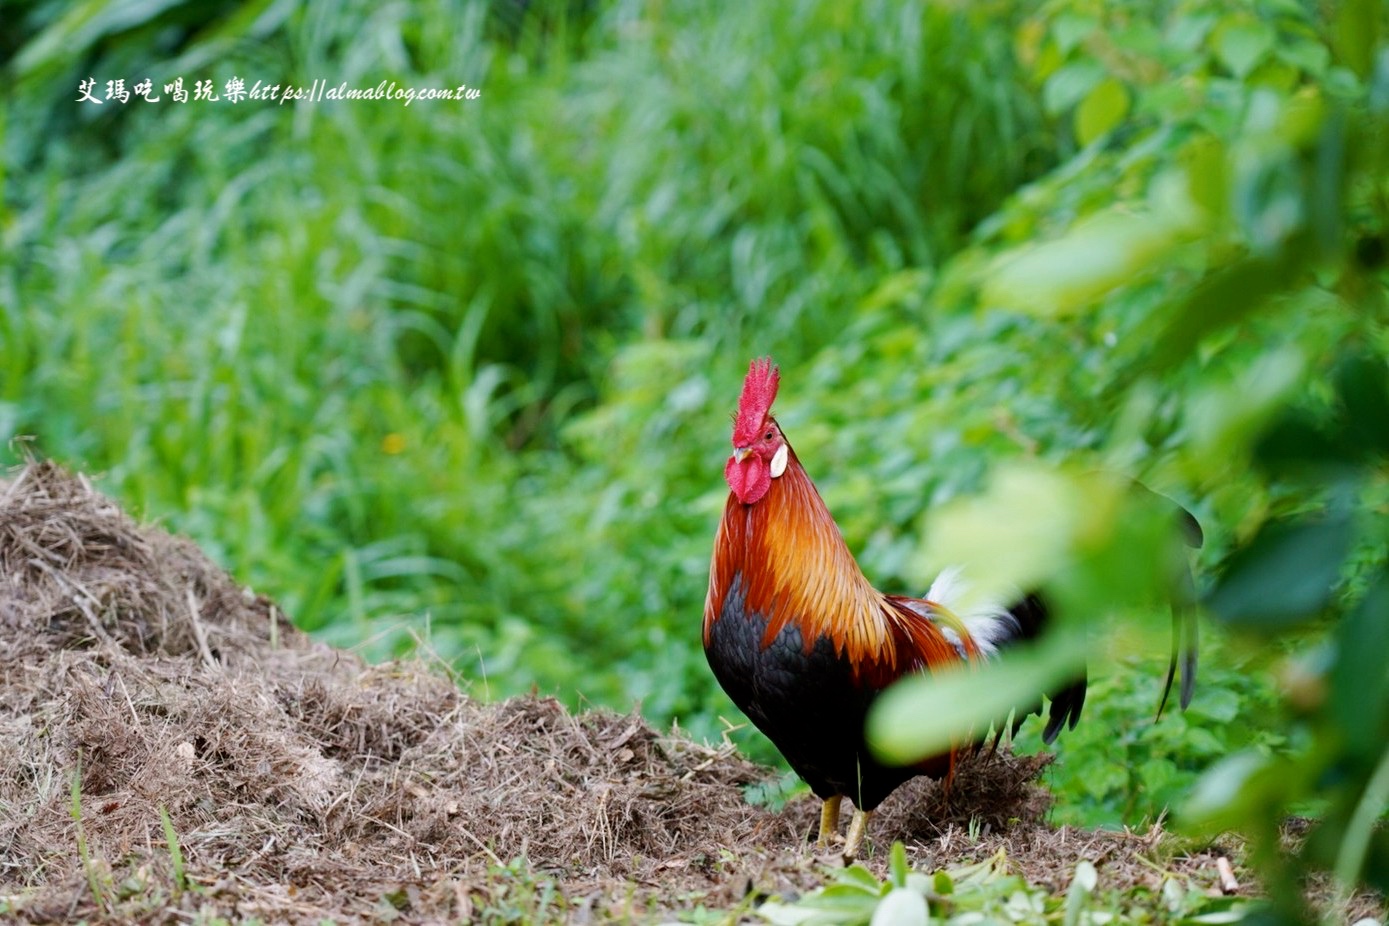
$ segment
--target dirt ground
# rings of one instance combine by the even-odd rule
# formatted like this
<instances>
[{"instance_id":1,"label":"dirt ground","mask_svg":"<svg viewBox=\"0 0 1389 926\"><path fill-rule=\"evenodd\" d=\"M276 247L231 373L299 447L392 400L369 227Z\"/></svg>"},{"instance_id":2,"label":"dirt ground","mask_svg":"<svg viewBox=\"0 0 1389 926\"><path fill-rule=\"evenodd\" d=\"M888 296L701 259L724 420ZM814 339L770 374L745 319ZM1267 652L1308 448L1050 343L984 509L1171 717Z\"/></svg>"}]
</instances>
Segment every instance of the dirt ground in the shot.
<instances>
[{"instance_id":1,"label":"dirt ground","mask_svg":"<svg viewBox=\"0 0 1389 926\"><path fill-rule=\"evenodd\" d=\"M824 870L807 845L819 808L807 797L776 813L746 803L744 789L772 774L735 753L654 730L636 714L569 713L553 699L535 697L486 704L463 695L443 667L419 661L374 666L306 638L269 600L241 588L188 541L136 523L80 476L37 462L0 485L0 911L18 921L176 922L258 918L267 922L463 921L527 909L526 891L551 891L550 906L571 921L668 918L690 908L750 908L759 896L795 894L821 882ZM1177 858L1158 844L1163 834L1090 833L1047 826L1045 792L1033 783L1043 760L1003 756L963 769L947 800L937 785L918 780L886 802L871 829L869 866L879 868L892 840L906 841L913 863L925 869L983 859L1003 848L1013 869L1030 880L1062 888L1080 857L1096 862L1107 885L1159 884L1166 873L1215 890L1218 846Z\"/></svg>"}]
</instances>

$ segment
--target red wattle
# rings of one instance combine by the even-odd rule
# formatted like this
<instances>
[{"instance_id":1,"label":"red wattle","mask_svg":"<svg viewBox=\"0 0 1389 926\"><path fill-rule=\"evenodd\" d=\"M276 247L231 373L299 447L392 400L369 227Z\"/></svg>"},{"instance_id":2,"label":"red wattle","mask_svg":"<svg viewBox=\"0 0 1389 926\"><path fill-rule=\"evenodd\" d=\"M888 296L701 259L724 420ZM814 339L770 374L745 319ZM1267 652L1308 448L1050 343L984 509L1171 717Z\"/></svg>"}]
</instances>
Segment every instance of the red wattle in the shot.
<instances>
[{"instance_id":1,"label":"red wattle","mask_svg":"<svg viewBox=\"0 0 1389 926\"><path fill-rule=\"evenodd\" d=\"M730 488L742 504L754 504L764 496L770 486L771 478L767 464L760 456L754 453L746 457L740 462L734 457L730 457L725 468L725 478Z\"/></svg>"}]
</instances>

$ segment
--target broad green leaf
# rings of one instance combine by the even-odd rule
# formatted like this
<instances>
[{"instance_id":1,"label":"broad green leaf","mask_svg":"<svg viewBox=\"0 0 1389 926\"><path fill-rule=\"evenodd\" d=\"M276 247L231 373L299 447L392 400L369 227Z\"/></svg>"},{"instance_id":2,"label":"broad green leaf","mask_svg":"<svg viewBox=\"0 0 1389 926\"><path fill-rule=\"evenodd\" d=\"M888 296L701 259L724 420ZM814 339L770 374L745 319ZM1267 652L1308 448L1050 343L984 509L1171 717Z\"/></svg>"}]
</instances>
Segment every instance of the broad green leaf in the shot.
<instances>
[{"instance_id":1,"label":"broad green leaf","mask_svg":"<svg viewBox=\"0 0 1389 926\"><path fill-rule=\"evenodd\" d=\"M1050 33L1062 54L1068 54L1097 28L1097 21L1092 17L1069 12L1065 12L1057 15L1050 28Z\"/></svg>"},{"instance_id":2,"label":"broad green leaf","mask_svg":"<svg viewBox=\"0 0 1389 926\"><path fill-rule=\"evenodd\" d=\"M877 906L870 921L870 926L927 926L929 919L928 907L925 899L921 894L903 887L899 887L892 890Z\"/></svg>"},{"instance_id":3,"label":"broad green leaf","mask_svg":"<svg viewBox=\"0 0 1389 926\"><path fill-rule=\"evenodd\" d=\"M1367 755L1382 747L1384 735L1389 731L1389 572L1384 572L1354 610L1341 622L1336 631L1338 655L1331 671L1331 711L1351 747Z\"/></svg>"},{"instance_id":4,"label":"broad green leaf","mask_svg":"<svg viewBox=\"0 0 1389 926\"><path fill-rule=\"evenodd\" d=\"M1007 866L1006 855L1001 848L995 855L981 861L955 867L949 870L949 875L957 886L974 885L995 881Z\"/></svg>"},{"instance_id":5,"label":"broad green leaf","mask_svg":"<svg viewBox=\"0 0 1389 926\"><path fill-rule=\"evenodd\" d=\"M1098 881L1098 876L1094 866L1090 861L1083 860L1078 863L1070 886L1067 892L1064 922L1065 926L1079 926L1088 897L1094 890Z\"/></svg>"},{"instance_id":6,"label":"broad green leaf","mask_svg":"<svg viewBox=\"0 0 1389 926\"><path fill-rule=\"evenodd\" d=\"M1188 571L1188 547L1201 545L1202 533L1199 523L1176 502L1137 483L1132 483L1098 471L1082 481L1088 511L1074 545L1074 556L1069 568L1045 581L1045 591L1054 596L1057 613L1064 619L1072 615L1100 615L1131 607L1145 607L1157 602L1166 607Z\"/></svg>"},{"instance_id":7,"label":"broad green leaf","mask_svg":"<svg viewBox=\"0 0 1389 926\"><path fill-rule=\"evenodd\" d=\"M1389 371L1383 359L1377 356L1357 354L1344 358L1337 366L1334 377L1339 407L1333 421L1299 406L1289 409L1268 427L1255 445L1257 461L1274 472L1312 467L1340 470L1362 466L1389 452Z\"/></svg>"},{"instance_id":8,"label":"broad green leaf","mask_svg":"<svg viewBox=\"0 0 1389 926\"><path fill-rule=\"evenodd\" d=\"M975 669L963 669L935 675L920 675L907 678L887 690L876 702L868 717L865 737L872 751L887 763L905 764L938 754L966 741L970 735L980 736L991 725L1020 705L1032 705L1039 692L1048 691L1075 675L1083 661L1083 645L1077 635L1054 635L1045 643L1033 649Z\"/></svg>"},{"instance_id":9,"label":"broad green leaf","mask_svg":"<svg viewBox=\"0 0 1389 926\"><path fill-rule=\"evenodd\" d=\"M906 886L906 880L910 870L906 856L905 847L900 841L896 841L891 848L889 862L889 871L891 883L897 888L902 888Z\"/></svg>"},{"instance_id":10,"label":"broad green leaf","mask_svg":"<svg viewBox=\"0 0 1389 926\"><path fill-rule=\"evenodd\" d=\"M1270 800L1278 784L1277 775L1271 760L1252 751L1243 751L1220 761L1203 774L1181 812L1181 821L1187 825L1221 830L1241 827Z\"/></svg>"},{"instance_id":11,"label":"broad green leaf","mask_svg":"<svg viewBox=\"0 0 1389 926\"><path fill-rule=\"evenodd\" d=\"M865 867L861 864L855 864L847 867L836 874L836 880L838 884L844 887L867 892L878 897L883 891L883 883Z\"/></svg>"},{"instance_id":12,"label":"broad green leaf","mask_svg":"<svg viewBox=\"0 0 1389 926\"><path fill-rule=\"evenodd\" d=\"M818 919L822 919L821 912L799 904L788 904L772 901L757 906L756 914L775 926L800 926Z\"/></svg>"},{"instance_id":13,"label":"broad green leaf","mask_svg":"<svg viewBox=\"0 0 1389 926\"><path fill-rule=\"evenodd\" d=\"M1236 627L1271 635L1316 614L1326 605L1338 578L1353 536L1351 520L1342 514L1316 520L1268 522L1248 545L1229 556L1224 576L1207 598L1207 605L1219 618Z\"/></svg>"},{"instance_id":14,"label":"broad green leaf","mask_svg":"<svg viewBox=\"0 0 1389 926\"><path fill-rule=\"evenodd\" d=\"M1087 60L1066 65L1060 68L1048 78L1043 90L1043 104L1049 114L1058 115L1078 104L1098 84L1105 79L1106 74L1103 67L1097 62Z\"/></svg>"},{"instance_id":15,"label":"broad green leaf","mask_svg":"<svg viewBox=\"0 0 1389 926\"><path fill-rule=\"evenodd\" d=\"M998 597L1018 588L1034 588L1059 571L1068 560L1084 515L1095 507L1076 482L1057 472L1038 467L1016 465L1000 468L983 495L955 500L931 513L924 547L915 570L926 585L943 569L962 564L972 592L982 597Z\"/></svg>"},{"instance_id":16,"label":"broad green leaf","mask_svg":"<svg viewBox=\"0 0 1389 926\"><path fill-rule=\"evenodd\" d=\"M1161 797L1176 779L1178 772L1176 766L1170 760L1154 758L1143 762L1139 767L1139 777L1144 789L1156 797ZM1213 759L1220 757L1226 752L1222 747L1212 752L1203 754ZM1203 730L1188 731L1188 735L1208 732ZM1201 751L1193 749L1193 755L1202 755Z\"/></svg>"},{"instance_id":17,"label":"broad green leaf","mask_svg":"<svg viewBox=\"0 0 1389 926\"><path fill-rule=\"evenodd\" d=\"M1274 257L1249 257L1228 266L1207 277L1171 310L1150 316L1162 326L1156 333L1138 332L1133 342L1143 350L1137 368L1145 371L1165 369L1186 358L1204 337L1227 327L1262 306L1267 299L1282 289L1302 263L1296 251L1291 249L1288 253Z\"/></svg>"},{"instance_id":18,"label":"broad green leaf","mask_svg":"<svg viewBox=\"0 0 1389 926\"><path fill-rule=\"evenodd\" d=\"M853 921L862 922L870 918L882 895L877 892L869 892L857 886L834 884L804 898L801 904L827 913L849 918Z\"/></svg>"},{"instance_id":19,"label":"broad green leaf","mask_svg":"<svg viewBox=\"0 0 1389 926\"><path fill-rule=\"evenodd\" d=\"M1183 919L1182 923L1198 924L1202 926L1226 926L1238 923L1257 922L1250 917L1250 912L1245 904L1231 909L1190 916Z\"/></svg>"},{"instance_id":20,"label":"broad green leaf","mask_svg":"<svg viewBox=\"0 0 1389 926\"><path fill-rule=\"evenodd\" d=\"M1315 77L1322 76L1330 60L1330 52L1326 46L1318 41L1306 38L1295 38L1278 45L1275 53L1284 61Z\"/></svg>"},{"instance_id":21,"label":"broad green leaf","mask_svg":"<svg viewBox=\"0 0 1389 926\"><path fill-rule=\"evenodd\" d=\"M1083 147L1090 144L1120 124L1127 114L1130 103L1129 93L1123 83L1114 78L1107 78L1092 89L1077 109L1075 116L1075 131L1077 140Z\"/></svg>"},{"instance_id":22,"label":"broad green leaf","mask_svg":"<svg viewBox=\"0 0 1389 926\"><path fill-rule=\"evenodd\" d=\"M1201 388L1188 400L1188 427L1191 434L1190 451L1193 458L1204 462L1225 460L1246 454L1251 443L1285 405L1290 395L1297 389L1306 365L1305 357L1296 348L1288 347L1265 353L1229 383L1213 383Z\"/></svg>"},{"instance_id":23,"label":"broad green leaf","mask_svg":"<svg viewBox=\"0 0 1389 926\"><path fill-rule=\"evenodd\" d=\"M1347 358L1338 366L1335 377L1338 395L1348 424L1348 438L1357 445L1346 449L1383 453L1389 452L1389 368L1383 356L1359 354Z\"/></svg>"},{"instance_id":24,"label":"broad green leaf","mask_svg":"<svg viewBox=\"0 0 1389 926\"><path fill-rule=\"evenodd\" d=\"M1222 217L1229 212L1229 182L1226 147L1220 140L1210 135L1200 135L1182 147L1180 158L1187 176L1187 191L1191 201L1213 216Z\"/></svg>"},{"instance_id":25,"label":"broad green leaf","mask_svg":"<svg viewBox=\"0 0 1389 926\"><path fill-rule=\"evenodd\" d=\"M1339 6L1335 21L1335 48L1341 61L1361 78L1369 75L1378 41L1378 32L1382 14L1380 0L1344 0Z\"/></svg>"},{"instance_id":26,"label":"broad green leaf","mask_svg":"<svg viewBox=\"0 0 1389 926\"><path fill-rule=\"evenodd\" d=\"M1000 254L987 269L979 294L985 307L1004 307L1045 317L1071 314L1092 307L1104 294L1149 273L1180 240L1184 229L1176 222L1153 214L1124 211L1115 208L1086 219L1058 239Z\"/></svg>"},{"instance_id":27,"label":"broad green leaf","mask_svg":"<svg viewBox=\"0 0 1389 926\"><path fill-rule=\"evenodd\" d=\"M1219 724L1228 724L1237 718L1241 707L1240 697L1234 692L1226 689L1203 690L1201 698L1188 709L1187 716L1205 718Z\"/></svg>"},{"instance_id":28,"label":"broad green leaf","mask_svg":"<svg viewBox=\"0 0 1389 926\"><path fill-rule=\"evenodd\" d=\"M1196 52L1218 21L1212 13L1188 11L1176 17L1168 28L1167 39L1175 48L1192 53Z\"/></svg>"},{"instance_id":29,"label":"broad green leaf","mask_svg":"<svg viewBox=\"0 0 1389 926\"><path fill-rule=\"evenodd\" d=\"M1216 50L1218 58L1236 77L1245 78L1273 48L1276 36L1272 27L1258 20L1228 21L1219 28L1216 39Z\"/></svg>"},{"instance_id":30,"label":"broad green leaf","mask_svg":"<svg viewBox=\"0 0 1389 926\"><path fill-rule=\"evenodd\" d=\"M1285 409L1281 415L1268 425L1254 445L1255 459L1261 466L1274 473L1311 467L1342 468L1357 462L1342 448L1339 434L1303 409Z\"/></svg>"},{"instance_id":31,"label":"broad green leaf","mask_svg":"<svg viewBox=\"0 0 1389 926\"><path fill-rule=\"evenodd\" d=\"M903 886L909 889L928 897L934 892L935 878L914 870L908 872Z\"/></svg>"}]
</instances>

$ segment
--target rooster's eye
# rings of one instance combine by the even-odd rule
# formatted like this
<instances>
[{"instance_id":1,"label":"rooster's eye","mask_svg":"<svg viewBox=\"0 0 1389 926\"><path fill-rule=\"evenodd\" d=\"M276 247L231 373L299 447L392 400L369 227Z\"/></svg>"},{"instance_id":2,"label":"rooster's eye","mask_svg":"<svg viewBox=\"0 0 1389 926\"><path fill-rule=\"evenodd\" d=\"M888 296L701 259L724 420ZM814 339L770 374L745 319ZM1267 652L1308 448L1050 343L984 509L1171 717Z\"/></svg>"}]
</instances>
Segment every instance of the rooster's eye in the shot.
<instances>
[{"instance_id":1,"label":"rooster's eye","mask_svg":"<svg viewBox=\"0 0 1389 926\"><path fill-rule=\"evenodd\" d=\"M764 435L764 440L770 441L774 435L774 431L768 430Z\"/></svg>"}]
</instances>

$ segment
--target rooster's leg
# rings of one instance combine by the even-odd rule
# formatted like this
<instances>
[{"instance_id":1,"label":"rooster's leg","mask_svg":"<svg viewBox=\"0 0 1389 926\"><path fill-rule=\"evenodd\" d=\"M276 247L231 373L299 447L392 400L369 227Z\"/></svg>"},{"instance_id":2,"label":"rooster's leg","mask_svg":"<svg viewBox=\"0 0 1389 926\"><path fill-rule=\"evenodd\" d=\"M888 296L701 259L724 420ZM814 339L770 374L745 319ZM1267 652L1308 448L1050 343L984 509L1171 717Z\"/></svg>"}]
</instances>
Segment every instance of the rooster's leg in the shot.
<instances>
[{"instance_id":1,"label":"rooster's leg","mask_svg":"<svg viewBox=\"0 0 1389 926\"><path fill-rule=\"evenodd\" d=\"M848 830L843 854L846 861L851 861L856 857L865 833L868 821L873 812L861 810L856 808Z\"/></svg>"},{"instance_id":2,"label":"rooster's leg","mask_svg":"<svg viewBox=\"0 0 1389 926\"><path fill-rule=\"evenodd\" d=\"M839 813L842 797L841 795L835 795L823 801L820 822L820 828L816 848L825 849L833 836L837 834Z\"/></svg>"}]
</instances>

